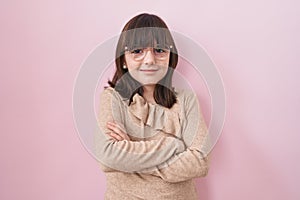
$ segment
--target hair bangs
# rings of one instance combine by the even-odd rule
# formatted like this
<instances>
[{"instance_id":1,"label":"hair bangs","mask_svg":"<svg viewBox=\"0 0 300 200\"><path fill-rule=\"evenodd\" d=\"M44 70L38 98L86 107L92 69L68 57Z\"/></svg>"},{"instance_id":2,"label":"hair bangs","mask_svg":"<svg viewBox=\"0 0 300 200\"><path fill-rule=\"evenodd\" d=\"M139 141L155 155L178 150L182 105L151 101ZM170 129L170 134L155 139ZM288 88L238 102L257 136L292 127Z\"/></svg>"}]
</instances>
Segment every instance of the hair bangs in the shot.
<instances>
[{"instance_id":1,"label":"hair bangs","mask_svg":"<svg viewBox=\"0 0 300 200\"><path fill-rule=\"evenodd\" d=\"M125 39L124 44L128 49L132 49L140 47L158 47L156 46L165 47L169 47L173 44L172 40L171 35L168 30L164 28L150 27L146 27L144 28L140 28L129 30L128 30L124 39Z\"/></svg>"}]
</instances>

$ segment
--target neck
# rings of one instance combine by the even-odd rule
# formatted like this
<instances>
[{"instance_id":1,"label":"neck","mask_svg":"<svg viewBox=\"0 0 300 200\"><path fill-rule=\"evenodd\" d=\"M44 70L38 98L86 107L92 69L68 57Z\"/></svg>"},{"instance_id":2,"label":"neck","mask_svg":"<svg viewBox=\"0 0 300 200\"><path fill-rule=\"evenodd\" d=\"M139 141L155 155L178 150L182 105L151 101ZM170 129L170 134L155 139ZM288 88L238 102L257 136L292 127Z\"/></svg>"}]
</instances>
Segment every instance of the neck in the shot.
<instances>
[{"instance_id":1,"label":"neck","mask_svg":"<svg viewBox=\"0 0 300 200\"><path fill-rule=\"evenodd\" d=\"M149 96L149 94L153 95L155 87L155 85L144 85L143 88L144 94L148 94Z\"/></svg>"},{"instance_id":2,"label":"neck","mask_svg":"<svg viewBox=\"0 0 300 200\"><path fill-rule=\"evenodd\" d=\"M144 85L143 88L143 96L146 100L148 102L155 103L154 97L154 93L155 85Z\"/></svg>"}]
</instances>

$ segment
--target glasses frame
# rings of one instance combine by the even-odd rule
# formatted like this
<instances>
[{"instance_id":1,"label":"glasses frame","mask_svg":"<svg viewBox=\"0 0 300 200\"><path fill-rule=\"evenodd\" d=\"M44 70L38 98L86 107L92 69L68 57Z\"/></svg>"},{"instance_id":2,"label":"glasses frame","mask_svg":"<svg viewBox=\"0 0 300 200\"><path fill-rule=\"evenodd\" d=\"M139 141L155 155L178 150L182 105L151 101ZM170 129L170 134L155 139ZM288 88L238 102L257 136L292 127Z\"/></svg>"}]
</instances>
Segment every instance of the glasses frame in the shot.
<instances>
[{"instance_id":1,"label":"glasses frame","mask_svg":"<svg viewBox=\"0 0 300 200\"><path fill-rule=\"evenodd\" d=\"M134 60L136 61L140 61L144 59L146 55L146 52L151 50L156 60L163 60L167 59L173 47L172 45L166 46L160 46L158 45L154 47L135 47L130 49L126 45L124 49L127 54ZM158 52L161 50L163 50L163 52ZM138 51L142 51L143 52L138 52ZM157 50L159 51L156 51Z\"/></svg>"}]
</instances>

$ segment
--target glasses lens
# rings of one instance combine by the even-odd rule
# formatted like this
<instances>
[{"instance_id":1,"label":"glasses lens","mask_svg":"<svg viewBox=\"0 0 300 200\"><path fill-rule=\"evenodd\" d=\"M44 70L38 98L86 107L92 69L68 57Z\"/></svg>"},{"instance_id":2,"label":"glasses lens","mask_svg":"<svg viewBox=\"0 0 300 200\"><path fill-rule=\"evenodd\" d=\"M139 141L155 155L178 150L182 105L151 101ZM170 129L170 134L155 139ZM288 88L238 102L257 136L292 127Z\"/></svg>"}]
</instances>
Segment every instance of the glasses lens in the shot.
<instances>
[{"instance_id":1,"label":"glasses lens","mask_svg":"<svg viewBox=\"0 0 300 200\"><path fill-rule=\"evenodd\" d=\"M139 47L138 47L131 49L129 52L130 54L133 59L138 60L142 59L145 55L145 48Z\"/></svg>"},{"instance_id":2,"label":"glasses lens","mask_svg":"<svg viewBox=\"0 0 300 200\"><path fill-rule=\"evenodd\" d=\"M169 49L161 47L157 47L153 49L154 51L154 55L155 53L156 58L161 59L167 58L170 51Z\"/></svg>"}]
</instances>

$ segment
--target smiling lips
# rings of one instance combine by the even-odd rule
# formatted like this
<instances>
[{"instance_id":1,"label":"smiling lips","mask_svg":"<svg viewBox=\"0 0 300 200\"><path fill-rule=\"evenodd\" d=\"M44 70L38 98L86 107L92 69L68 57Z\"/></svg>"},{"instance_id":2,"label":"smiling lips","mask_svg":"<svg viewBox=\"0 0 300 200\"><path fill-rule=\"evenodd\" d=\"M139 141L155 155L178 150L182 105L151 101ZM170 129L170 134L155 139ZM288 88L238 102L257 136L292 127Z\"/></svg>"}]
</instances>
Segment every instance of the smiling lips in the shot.
<instances>
[{"instance_id":1,"label":"smiling lips","mask_svg":"<svg viewBox=\"0 0 300 200\"><path fill-rule=\"evenodd\" d=\"M146 72L150 72L148 73L152 72L155 72L159 70L156 69L142 69L139 71Z\"/></svg>"}]
</instances>

